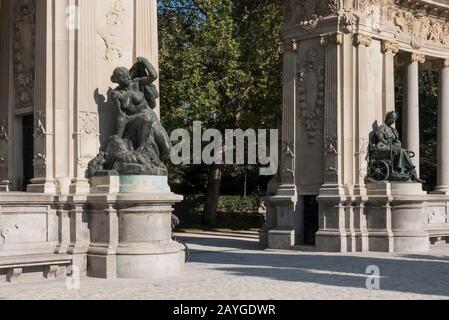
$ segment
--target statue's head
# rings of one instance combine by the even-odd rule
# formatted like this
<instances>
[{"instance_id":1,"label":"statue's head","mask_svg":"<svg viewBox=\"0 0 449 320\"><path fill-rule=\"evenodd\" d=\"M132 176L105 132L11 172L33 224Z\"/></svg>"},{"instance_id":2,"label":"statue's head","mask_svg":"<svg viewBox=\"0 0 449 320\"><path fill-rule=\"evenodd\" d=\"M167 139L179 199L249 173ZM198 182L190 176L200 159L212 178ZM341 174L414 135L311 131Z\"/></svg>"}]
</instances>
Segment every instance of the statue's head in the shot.
<instances>
[{"instance_id":1,"label":"statue's head","mask_svg":"<svg viewBox=\"0 0 449 320\"><path fill-rule=\"evenodd\" d=\"M111 79L112 82L118 84L122 86L128 86L132 81L130 73L128 69L124 67L118 67L114 69Z\"/></svg>"},{"instance_id":2,"label":"statue's head","mask_svg":"<svg viewBox=\"0 0 449 320\"><path fill-rule=\"evenodd\" d=\"M386 116L385 122L387 125L391 125L395 123L398 117L398 114L394 111L390 111L392 112L388 112Z\"/></svg>"}]
</instances>

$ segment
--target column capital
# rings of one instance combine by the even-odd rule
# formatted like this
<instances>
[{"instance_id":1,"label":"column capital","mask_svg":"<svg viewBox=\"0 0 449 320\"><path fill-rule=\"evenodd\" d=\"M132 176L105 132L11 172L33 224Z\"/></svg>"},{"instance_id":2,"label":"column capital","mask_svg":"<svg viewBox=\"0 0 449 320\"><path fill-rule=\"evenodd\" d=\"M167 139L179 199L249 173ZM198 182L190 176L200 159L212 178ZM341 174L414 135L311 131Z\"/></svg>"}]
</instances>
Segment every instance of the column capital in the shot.
<instances>
[{"instance_id":1,"label":"column capital","mask_svg":"<svg viewBox=\"0 0 449 320\"><path fill-rule=\"evenodd\" d=\"M369 47L371 46L373 41L371 36L366 35L359 33L355 33L353 36L353 42L355 46L363 45L367 47Z\"/></svg>"},{"instance_id":2,"label":"column capital","mask_svg":"<svg viewBox=\"0 0 449 320\"><path fill-rule=\"evenodd\" d=\"M386 53L396 55L399 51L399 44L396 42L391 41L387 40L382 40L381 45L381 49L382 53Z\"/></svg>"},{"instance_id":3,"label":"column capital","mask_svg":"<svg viewBox=\"0 0 449 320\"><path fill-rule=\"evenodd\" d=\"M449 59L443 59L441 60L440 61L440 67L441 69L448 68L449 68Z\"/></svg>"},{"instance_id":4,"label":"column capital","mask_svg":"<svg viewBox=\"0 0 449 320\"><path fill-rule=\"evenodd\" d=\"M410 62L424 63L425 63L426 59L426 56L423 54L415 52L412 52L410 56Z\"/></svg>"},{"instance_id":5,"label":"column capital","mask_svg":"<svg viewBox=\"0 0 449 320\"><path fill-rule=\"evenodd\" d=\"M343 43L343 33L339 32L335 32L337 33L332 33L321 35L321 45L325 47L329 44L332 43L338 45L344 44Z\"/></svg>"},{"instance_id":6,"label":"column capital","mask_svg":"<svg viewBox=\"0 0 449 320\"><path fill-rule=\"evenodd\" d=\"M283 55L284 54L287 52L297 52L298 48L298 43L296 39L288 39L290 40L285 40L280 42L279 45L279 54Z\"/></svg>"}]
</instances>

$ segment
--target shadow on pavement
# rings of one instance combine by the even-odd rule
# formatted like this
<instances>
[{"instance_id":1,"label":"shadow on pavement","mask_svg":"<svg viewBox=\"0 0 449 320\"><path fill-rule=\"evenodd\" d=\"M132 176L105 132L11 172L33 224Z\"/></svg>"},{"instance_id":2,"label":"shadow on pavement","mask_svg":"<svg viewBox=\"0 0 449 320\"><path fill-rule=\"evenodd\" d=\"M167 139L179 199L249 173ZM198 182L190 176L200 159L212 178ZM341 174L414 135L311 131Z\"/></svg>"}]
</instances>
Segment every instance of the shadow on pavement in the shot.
<instances>
[{"instance_id":1,"label":"shadow on pavement","mask_svg":"<svg viewBox=\"0 0 449 320\"><path fill-rule=\"evenodd\" d=\"M188 244L204 246L207 248L193 248L189 262L218 265L217 269L225 271L239 276L254 277L264 277L282 281L314 283L331 286L341 287L366 288L367 276L366 271L368 266L377 266L380 270L380 290L440 296L442 298L449 298L449 256L442 257L427 255L406 255L386 257L365 256L361 254L351 255L308 253L265 252L258 249L258 242L232 239L201 237L179 237ZM221 252L220 248L227 249ZM245 250L250 252L241 252ZM211 247L210 251L207 247Z\"/></svg>"}]
</instances>

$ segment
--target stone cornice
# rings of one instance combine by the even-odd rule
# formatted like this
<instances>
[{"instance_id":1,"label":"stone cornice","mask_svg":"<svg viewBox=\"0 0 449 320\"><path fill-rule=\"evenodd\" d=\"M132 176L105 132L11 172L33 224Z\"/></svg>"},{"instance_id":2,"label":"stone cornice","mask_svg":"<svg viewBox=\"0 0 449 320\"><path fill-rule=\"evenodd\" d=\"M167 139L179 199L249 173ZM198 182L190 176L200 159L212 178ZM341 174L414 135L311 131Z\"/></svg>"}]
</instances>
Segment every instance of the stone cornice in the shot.
<instances>
[{"instance_id":1,"label":"stone cornice","mask_svg":"<svg viewBox=\"0 0 449 320\"><path fill-rule=\"evenodd\" d=\"M343 34L340 32L335 32L337 33L333 33L321 35L321 45L325 47L326 45L333 43L331 44L341 45L343 42Z\"/></svg>"},{"instance_id":2,"label":"stone cornice","mask_svg":"<svg viewBox=\"0 0 449 320\"><path fill-rule=\"evenodd\" d=\"M371 36L366 35L359 33L357 33L353 35L353 42L355 46L363 45L367 47L369 47L371 46L373 41Z\"/></svg>"}]
</instances>

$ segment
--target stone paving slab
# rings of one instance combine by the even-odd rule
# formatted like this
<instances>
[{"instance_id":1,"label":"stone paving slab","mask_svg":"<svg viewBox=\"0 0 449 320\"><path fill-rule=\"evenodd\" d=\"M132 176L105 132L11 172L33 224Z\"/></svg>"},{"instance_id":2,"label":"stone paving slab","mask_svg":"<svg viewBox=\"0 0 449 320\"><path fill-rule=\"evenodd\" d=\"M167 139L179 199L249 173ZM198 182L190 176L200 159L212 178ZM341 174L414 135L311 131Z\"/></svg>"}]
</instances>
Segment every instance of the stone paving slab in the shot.
<instances>
[{"instance_id":1,"label":"stone paving slab","mask_svg":"<svg viewBox=\"0 0 449 320\"><path fill-rule=\"evenodd\" d=\"M429 255L353 254L330 254L303 252L259 251L256 236L207 232L203 234L180 234L179 238L189 244L191 251L191 259L184 272L177 277L161 280L107 280L88 278L81 280L80 289L72 291L66 289L65 279L33 283L7 284L0 285L0 299L109 299L150 299L154 300L169 299L185 300L238 299L259 299L264 300L275 299L340 299L344 300L363 299L449 299L449 246L433 247ZM367 276L366 268L373 265L380 269L380 290L367 290L366 285Z\"/></svg>"}]
</instances>

